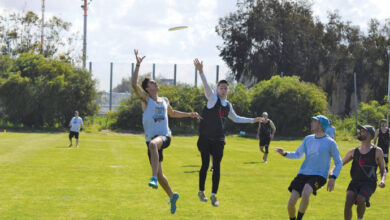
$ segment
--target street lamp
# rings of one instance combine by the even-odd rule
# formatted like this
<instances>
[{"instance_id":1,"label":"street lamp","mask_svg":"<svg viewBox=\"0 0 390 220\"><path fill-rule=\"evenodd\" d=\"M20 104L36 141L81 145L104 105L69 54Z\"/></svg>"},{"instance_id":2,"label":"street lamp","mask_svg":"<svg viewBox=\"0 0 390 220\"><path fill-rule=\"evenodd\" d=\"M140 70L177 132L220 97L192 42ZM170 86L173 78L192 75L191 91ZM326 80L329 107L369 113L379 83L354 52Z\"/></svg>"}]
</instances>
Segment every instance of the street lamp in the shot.
<instances>
[{"instance_id":1,"label":"street lamp","mask_svg":"<svg viewBox=\"0 0 390 220\"><path fill-rule=\"evenodd\" d=\"M84 2L84 4L80 6L84 11L84 28L83 45L83 54L82 58L83 62L83 67L85 70L86 66L86 55L87 57L86 50L87 44L86 40L87 36L87 5L93 0L89 0L89 3L88 0L83 0Z\"/></svg>"}]
</instances>

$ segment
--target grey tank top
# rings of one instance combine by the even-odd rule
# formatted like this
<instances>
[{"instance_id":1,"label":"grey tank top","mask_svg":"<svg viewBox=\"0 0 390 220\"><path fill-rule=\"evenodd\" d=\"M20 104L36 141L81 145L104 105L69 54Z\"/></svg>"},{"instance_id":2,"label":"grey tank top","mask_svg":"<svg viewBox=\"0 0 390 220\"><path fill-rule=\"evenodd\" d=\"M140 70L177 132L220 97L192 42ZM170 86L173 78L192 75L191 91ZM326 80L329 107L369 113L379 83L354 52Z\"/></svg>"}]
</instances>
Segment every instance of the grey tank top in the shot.
<instances>
[{"instance_id":1,"label":"grey tank top","mask_svg":"<svg viewBox=\"0 0 390 220\"><path fill-rule=\"evenodd\" d=\"M147 106L143 114L143 118L142 119L146 142L151 141L152 138L156 136L171 136L171 132L169 128L168 121L168 115L167 111L168 107L168 102L166 98L162 98L162 101L163 100L161 104L156 103L152 98L148 97L149 98Z\"/></svg>"}]
</instances>

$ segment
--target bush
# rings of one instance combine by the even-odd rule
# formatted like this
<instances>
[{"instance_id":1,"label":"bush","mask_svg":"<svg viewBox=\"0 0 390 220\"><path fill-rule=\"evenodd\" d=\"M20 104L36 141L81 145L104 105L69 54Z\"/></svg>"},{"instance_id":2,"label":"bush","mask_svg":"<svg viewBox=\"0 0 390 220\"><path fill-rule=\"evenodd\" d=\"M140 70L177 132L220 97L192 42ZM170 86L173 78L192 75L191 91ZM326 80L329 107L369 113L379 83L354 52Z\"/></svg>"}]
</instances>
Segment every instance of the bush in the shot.
<instances>
[{"instance_id":1,"label":"bush","mask_svg":"<svg viewBox=\"0 0 390 220\"><path fill-rule=\"evenodd\" d=\"M300 81L298 76L280 78L279 76L275 76L267 81L261 81L252 88L252 92L253 96L250 109L254 115L259 115L265 111L269 113L270 117L274 122L277 128L277 132L279 135L290 136L301 136L310 132L310 121L312 116L326 113L328 104L326 100L326 96L325 92L314 84Z\"/></svg>"},{"instance_id":2,"label":"bush","mask_svg":"<svg viewBox=\"0 0 390 220\"><path fill-rule=\"evenodd\" d=\"M6 56L0 56L0 102L2 106L1 110L5 116L6 120L14 124L22 124L28 127L53 127L57 125L67 126L70 119L73 115L74 110L78 110L81 115L91 115L95 113L97 109L97 105L94 101L96 96L95 82L90 73L84 70L76 68L63 61L45 58L41 55L24 53L15 59L11 59Z\"/></svg>"}]
</instances>

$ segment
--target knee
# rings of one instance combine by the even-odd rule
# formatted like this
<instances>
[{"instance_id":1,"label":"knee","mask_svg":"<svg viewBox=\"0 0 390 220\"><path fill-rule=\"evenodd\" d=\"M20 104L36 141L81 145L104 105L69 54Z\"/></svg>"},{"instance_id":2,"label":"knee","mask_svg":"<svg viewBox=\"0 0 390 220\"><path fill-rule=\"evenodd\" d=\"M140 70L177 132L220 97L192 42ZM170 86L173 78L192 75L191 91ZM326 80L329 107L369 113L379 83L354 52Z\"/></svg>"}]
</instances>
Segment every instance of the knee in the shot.
<instances>
[{"instance_id":1,"label":"knee","mask_svg":"<svg viewBox=\"0 0 390 220\"><path fill-rule=\"evenodd\" d=\"M157 144L153 142L150 142L149 144L149 148L152 152L153 151L157 150Z\"/></svg>"},{"instance_id":2,"label":"knee","mask_svg":"<svg viewBox=\"0 0 390 220\"><path fill-rule=\"evenodd\" d=\"M288 202L287 207L288 209L295 208L296 202L294 200L290 199Z\"/></svg>"},{"instance_id":3,"label":"knee","mask_svg":"<svg viewBox=\"0 0 390 220\"><path fill-rule=\"evenodd\" d=\"M357 205L365 205L366 199L366 198L360 195L359 195L356 200Z\"/></svg>"},{"instance_id":4,"label":"knee","mask_svg":"<svg viewBox=\"0 0 390 220\"><path fill-rule=\"evenodd\" d=\"M302 197L309 198L307 197L311 197L310 196L313 191L312 187L310 185L306 184L302 192Z\"/></svg>"}]
</instances>

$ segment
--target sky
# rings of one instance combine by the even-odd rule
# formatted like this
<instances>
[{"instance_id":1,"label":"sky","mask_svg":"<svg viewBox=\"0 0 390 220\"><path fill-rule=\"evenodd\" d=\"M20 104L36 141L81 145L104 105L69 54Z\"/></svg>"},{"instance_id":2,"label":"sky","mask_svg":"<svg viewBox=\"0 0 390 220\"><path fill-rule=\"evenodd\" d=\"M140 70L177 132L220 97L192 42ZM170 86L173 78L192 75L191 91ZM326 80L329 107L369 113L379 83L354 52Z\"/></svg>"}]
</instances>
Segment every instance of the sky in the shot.
<instances>
[{"instance_id":1,"label":"sky","mask_svg":"<svg viewBox=\"0 0 390 220\"><path fill-rule=\"evenodd\" d=\"M147 71L151 71L151 63L157 63L157 74L163 75L173 71L173 64L177 62L179 70L186 70L191 77L180 75L184 81L193 81L192 59L198 57L203 60L210 72L215 72L215 65L220 65L221 78L229 70L219 56L217 45L221 45L222 41L215 31L215 27L218 23L219 18L223 17L236 10L236 0L92 0L88 7L87 59L93 62L94 75L102 82L109 80L106 73L109 72L109 62L114 62L114 69L122 73L128 71L129 63L134 62L133 48L137 48L141 55L146 55L145 64ZM367 24L370 18L376 18L382 21L390 17L390 0L312 0L314 15L326 23L328 11L338 10L343 19L351 21L354 25L359 25L363 31L367 29ZM54 15L72 23L72 32L78 32L82 37L83 27L83 12L81 8L82 0L45 0L46 4L45 14L46 18ZM0 13L7 11L33 11L39 15L41 14L41 0L0 0ZM186 25L188 29L177 31L167 31L171 27L179 26ZM121 78L118 73L114 80L117 84ZM81 51L82 41L79 45ZM108 87L99 85L104 89Z\"/></svg>"}]
</instances>

